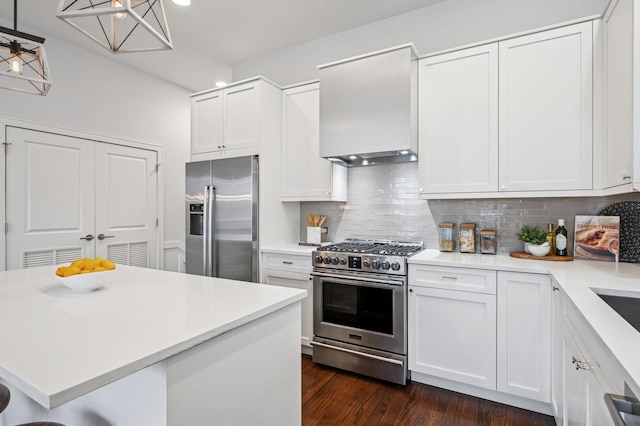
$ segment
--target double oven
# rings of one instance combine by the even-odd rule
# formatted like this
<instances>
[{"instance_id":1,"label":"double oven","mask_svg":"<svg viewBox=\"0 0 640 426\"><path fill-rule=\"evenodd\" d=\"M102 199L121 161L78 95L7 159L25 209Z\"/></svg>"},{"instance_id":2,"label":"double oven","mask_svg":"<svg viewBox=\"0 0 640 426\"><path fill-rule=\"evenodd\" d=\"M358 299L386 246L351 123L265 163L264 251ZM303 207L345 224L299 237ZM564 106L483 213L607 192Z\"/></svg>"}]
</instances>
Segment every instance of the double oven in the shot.
<instances>
[{"instance_id":1,"label":"double oven","mask_svg":"<svg viewBox=\"0 0 640 426\"><path fill-rule=\"evenodd\" d=\"M314 362L405 385L408 378L407 354L407 258L422 250L422 243L373 240L347 240L342 243L322 247L313 252L313 320L314 336L312 341Z\"/></svg>"}]
</instances>

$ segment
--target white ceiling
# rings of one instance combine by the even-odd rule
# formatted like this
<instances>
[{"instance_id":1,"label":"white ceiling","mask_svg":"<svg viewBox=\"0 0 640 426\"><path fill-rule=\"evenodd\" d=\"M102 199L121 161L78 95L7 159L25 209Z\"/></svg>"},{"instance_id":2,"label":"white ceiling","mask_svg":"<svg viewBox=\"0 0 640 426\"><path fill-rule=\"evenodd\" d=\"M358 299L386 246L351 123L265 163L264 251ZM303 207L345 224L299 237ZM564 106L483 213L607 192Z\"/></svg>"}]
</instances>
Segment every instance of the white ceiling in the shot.
<instances>
[{"instance_id":1,"label":"white ceiling","mask_svg":"<svg viewBox=\"0 0 640 426\"><path fill-rule=\"evenodd\" d=\"M55 16L58 4L58 0L18 0L18 30L32 31L35 35L60 39L173 82L194 91L209 87L217 80L229 80L232 65L322 37L418 9L445 0L192 0L192 5L185 7L177 6L170 0L163 0L174 50L166 51L113 54L99 46L66 23ZM13 0L0 0L0 16L13 24Z\"/></svg>"}]
</instances>

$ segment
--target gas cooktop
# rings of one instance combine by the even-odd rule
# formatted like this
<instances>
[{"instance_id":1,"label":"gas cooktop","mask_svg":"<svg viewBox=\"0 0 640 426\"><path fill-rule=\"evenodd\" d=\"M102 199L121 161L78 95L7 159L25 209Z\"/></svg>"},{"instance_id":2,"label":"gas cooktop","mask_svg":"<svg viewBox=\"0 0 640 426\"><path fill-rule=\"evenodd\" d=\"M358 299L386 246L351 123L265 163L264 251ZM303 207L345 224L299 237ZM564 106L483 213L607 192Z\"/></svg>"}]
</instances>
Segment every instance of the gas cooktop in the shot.
<instances>
[{"instance_id":1,"label":"gas cooktop","mask_svg":"<svg viewBox=\"0 0 640 426\"><path fill-rule=\"evenodd\" d=\"M406 275L406 259L410 256L419 252L423 249L423 243L416 241L364 240L358 239L347 239L343 242L321 247L313 252L313 266L317 268L358 272L368 272L398 275Z\"/></svg>"}]
</instances>

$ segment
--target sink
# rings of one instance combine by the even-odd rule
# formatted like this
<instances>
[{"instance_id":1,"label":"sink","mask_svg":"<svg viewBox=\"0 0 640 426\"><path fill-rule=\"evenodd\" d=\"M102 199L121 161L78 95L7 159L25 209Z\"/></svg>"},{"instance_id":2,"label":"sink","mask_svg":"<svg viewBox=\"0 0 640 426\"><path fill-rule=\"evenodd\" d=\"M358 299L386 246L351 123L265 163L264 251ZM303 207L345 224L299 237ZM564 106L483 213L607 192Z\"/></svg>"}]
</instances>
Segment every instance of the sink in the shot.
<instances>
[{"instance_id":1,"label":"sink","mask_svg":"<svg viewBox=\"0 0 640 426\"><path fill-rule=\"evenodd\" d=\"M640 293L633 293L633 295L627 294L623 295L606 294L598 292L600 290L593 289L595 293L617 313L639 332L640 332Z\"/></svg>"}]
</instances>

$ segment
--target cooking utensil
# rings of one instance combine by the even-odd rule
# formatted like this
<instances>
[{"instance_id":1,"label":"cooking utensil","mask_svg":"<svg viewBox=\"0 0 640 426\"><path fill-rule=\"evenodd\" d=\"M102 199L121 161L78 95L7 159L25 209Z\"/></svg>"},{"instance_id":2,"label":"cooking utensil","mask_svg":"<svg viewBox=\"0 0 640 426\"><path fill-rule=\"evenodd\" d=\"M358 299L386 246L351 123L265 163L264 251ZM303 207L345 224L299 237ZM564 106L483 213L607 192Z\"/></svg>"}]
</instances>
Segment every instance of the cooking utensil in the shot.
<instances>
[{"instance_id":1,"label":"cooking utensil","mask_svg":"<svg viewBox=\"0 0 640 426\"><path fill-rule=\"evenodd\" d=\"M321 216L320 221L318 225L318 226L322 226L326 219L326 216Z\"/></svg>"},{"instance_id":2,"label":"cooking utensil","mask_svg":"<svg viewBox=\"0 0 640 426\"><path fill-rule=\"evenodd\" d=\"M306 220L308 226L314 226L313 220L313 216L311 215L307 215Z\"/></svg>"},{"instance_id":3,"label":"cooking utensil","mask_svg":"<svg viewBox=\"0 0 640 426\"><path fill-rule=\"evenodd\" d=\"M313 216L313 225L314 227L318 227L320 223L321 217L321 215L316 215L318 214L314 215Z\"/></svg>"}]
</instances>

